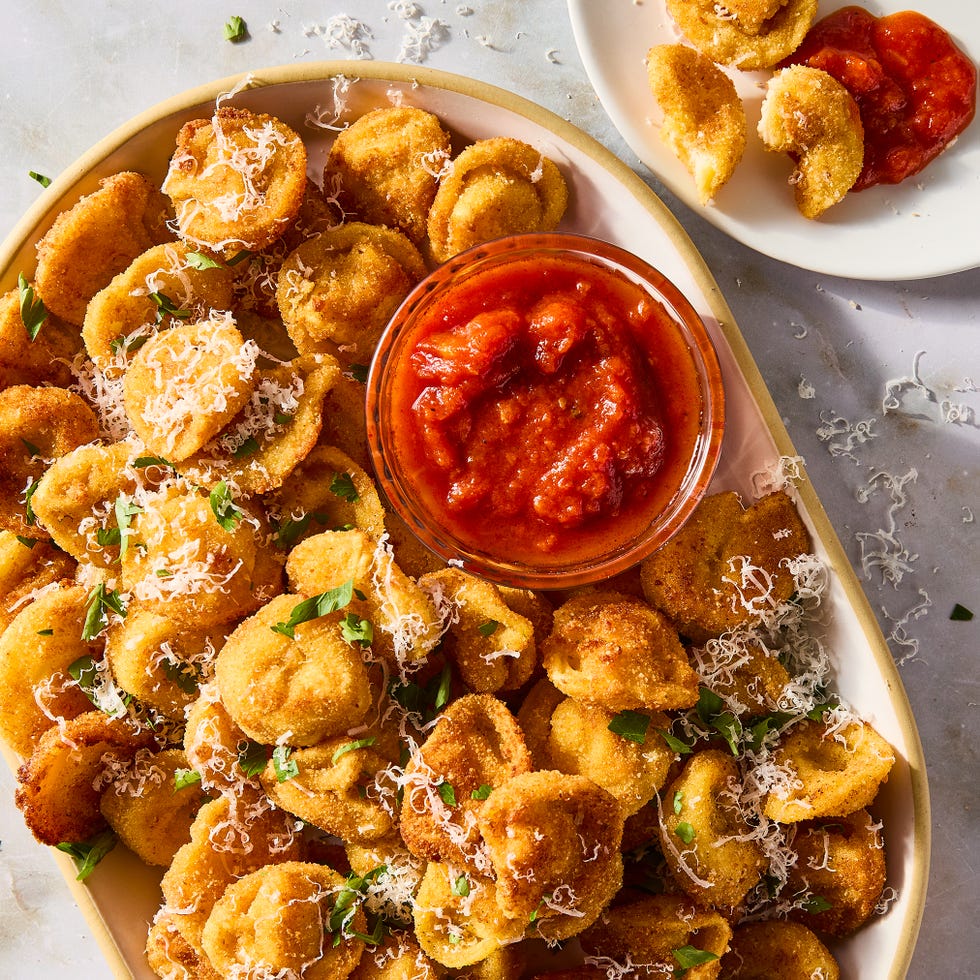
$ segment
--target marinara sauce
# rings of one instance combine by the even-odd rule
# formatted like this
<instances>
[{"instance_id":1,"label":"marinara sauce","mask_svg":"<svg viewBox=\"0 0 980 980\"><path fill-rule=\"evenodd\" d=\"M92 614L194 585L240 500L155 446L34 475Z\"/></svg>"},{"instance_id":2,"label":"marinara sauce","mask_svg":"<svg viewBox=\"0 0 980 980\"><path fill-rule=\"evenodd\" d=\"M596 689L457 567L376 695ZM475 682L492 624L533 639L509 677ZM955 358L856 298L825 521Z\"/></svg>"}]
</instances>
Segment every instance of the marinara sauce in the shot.
<instances>
[{"instance_id":1,"label":"marinara sauce","mask_svg":"<svg viewBox=\"0 0 980 980\"><path fill-rule=\"evenodd\" d=\"M976 69L943 28L919 12L905 11L878 18L858 6L845 6L813 25L798 49L785 63L801 63L825 70L849 89L858 105L865 133L865 157L862 171L852 189L857 191L879 183L894 184L922 170L970 123L976 109Z\"/></svg>"},{"instance_id":2,"label":"marinara sauce","mask_svg":"<svg viewBox=\"0 0 980 980\"><path fill-rule=\"evenodd\" d=\"M416 319L391 371L389 421L402 475L413 493L450 533L474 549L508 561L561 565L630 540L669 502L684 479L699 433L702 409L697 367L669 312L644 289L617 271L574 254L533 253L478 271L445 289Z\"/></svg>"}]
</instances>

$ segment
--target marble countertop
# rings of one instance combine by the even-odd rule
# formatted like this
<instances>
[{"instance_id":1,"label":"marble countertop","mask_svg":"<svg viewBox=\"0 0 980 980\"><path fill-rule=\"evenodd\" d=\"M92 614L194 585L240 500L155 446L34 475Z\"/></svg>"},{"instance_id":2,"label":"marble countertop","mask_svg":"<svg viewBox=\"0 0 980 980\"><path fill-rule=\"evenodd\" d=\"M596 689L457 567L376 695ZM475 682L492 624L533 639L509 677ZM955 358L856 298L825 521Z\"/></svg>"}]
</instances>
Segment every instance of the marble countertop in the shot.
<instances>
[{"instance_id":1,"label":"marble countertop","mask_svg":"<svg viewBox=\"0 0 980 980\"><path fill-rule=\"evenodd\" d=\"M597 101L575 47L564 0L420 0L415 5L381 0L297 0L287 5L241 0L229 5L174 0L159 6L116 0L0 0L6 36L0 74L0 237L4 236L41 191L27 171L56 175L94 142L145 108L198 84L256 68L307 61L369 57L379 61L421 60L406 48L409 9L446 25L424 57L424 65L486 80L541 104L588 132L637 170L672 210L705 259L733 313L877 615L911 701L926 753L932 806L933 842L929 897L909 976L980 976L975 877L980 863L976 779L978 768L978 623L950 620L955 602L980 612L977 570L980 463L980 269L922 281L860 282L804 271L763 256L733 241L671 196L629 151ZM45 977L103 978L110 975L49 854L28 836L12 803L13 779L0 765L0 975L7 979ZM860 573L870 539L887 529L898 557L887 577L879 567ZM348 12L363 25L359 51L338 43L328 29L332 17ZM250 37L238 45L223 40L223 23L234 13L246 19ZM980 52L980 37L964 39L975 58Z\"/></svg>"}]
</instances>

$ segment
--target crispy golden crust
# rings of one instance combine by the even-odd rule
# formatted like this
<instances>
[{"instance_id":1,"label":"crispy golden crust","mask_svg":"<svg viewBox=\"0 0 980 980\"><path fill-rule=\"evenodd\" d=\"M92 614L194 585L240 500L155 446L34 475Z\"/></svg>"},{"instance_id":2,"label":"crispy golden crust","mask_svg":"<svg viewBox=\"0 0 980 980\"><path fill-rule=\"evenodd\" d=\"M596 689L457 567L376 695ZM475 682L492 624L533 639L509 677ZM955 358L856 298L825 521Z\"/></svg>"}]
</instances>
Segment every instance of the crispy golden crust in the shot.
<instances>
[{"instance_id":1,"label":"crispy golden crust","mask_svg":"<svg viewBox=\"0 0 980 980\"><path fill-rule=\"evenodd\" d=\"M711 0L667 0L667 9L683 33L694 46L713 61L745 70L754 70L772 67L795 50L812 24L817 8L817 0L789 0L757 29L747 29L721 5Z\"/></svg>"},{"instance_id":2,"label":"crispy golden crust","mask_svg":"<svg viewBox=\"0 0 980 980\"><path fill-rule=\"evenodd\" d=\"M684 44L656 45L647 54L647 69L650 88L664 115L660 137L692 174L701 204L707 205L731 176L742 157L746 141L746 121L744 109L732 81L710 59Z\"/></svg>"},{"instance_id":3,"label":"crispy golden crust","mask_svg":"<svg viewBox=\"0 0 980 980\"><path fill-rule=\"evenodd\" d=\"M148 732L137 732L124 720L112 719L101 711L88 711L50 729L42 735L30 757L19 769L15 801L24 816L25 822L38 841L49 845L85 841L107 825L98 805L106 775L132 760L138 750L153 745L152 735Z\"/></svg>"},{"instance_id":4,"label":"crispy golden crust","mask_svg":"<svg viewBox=\"0 0 980 980\"><path fill-rule=\"evenodd\" d=\"M436 116L419 108L400 106L382 108L367 112L338 135L330 151L324 173L324 187L336 194L344 210L357 220L399 229L418 246L425 237L427 217L437 190L437 176L451 156L450 137Z\"/></svg>"},{"instance_id":5,"label":"crispy golden crust","mask_svg":"<svg viewBox=\"0 0 980 980\"><path fill-rule=\"evenodd\" d=\"M698 752L690 757L677 777L666 790L660 834L663 853L677 886L701 905L709 906L731 915L739 909L747 895L758 883L765 865L760 845L749 837L752 830L742 814L737 796L731 788L739 785L739 768L731 753L710 749Z\"/></svg>"},{"instance_id":6,"label":"crispy golden crust","mask_svg":"<svg viewBox=\"0 0 980 980\"><path fill-rule=\"evenodd\" d=\"M721 980L796 980L800 978L820 977L826 980L840 980L840 969L831 952L809 928L797 922L771 920L738 925L734 930L729 951L722 960Z\"/></svg>"},{"instance_id":7,"label":"crispy golden crust","mask_svg":"<svg viewBox=\"0 0 980 980\"><path fill-rule=\"evenodd\" d=\"M438 980L445 975L443 969L424 953L412 933L408 931L392 931L380 945L366 947L358 965L350 976L350 980ZM511 972L507 977L517 975Z\"/></svg>"},{"instance_id":8,"label":"crispy golden crust","mask_svg":"<svg viewBox=\"0 0 980 980\"><path fill-rule=\"evenodd\" d=\"M796 783L782 795L772 792L767 797L764 808L766 816L781 823L847 815L871 804L895 762L895 754L888 742L868 723L852 722L839 731L831 731L824 722L804 720L792 728L781 740L775 752L776 764L788 767L795 777Z\"/></svg>"},{"instance_id":9,"label":"crispy golden crust","mask_svg":"<svg viewBox=\"0 0 980 980\"><path fill-rule=\"evenodd\" d=\"M19 290L14 289L0 296L0 389L19 384L49 384L59 387L68 387L74 380L70 367L73 358L81 349L81 340L77 327L49 312L34 340L31 339L21 316Z\"/></svg>"},{"instance_id":10,"label":"crispy golden crust","mask_svg":"<svg viewBox=\"0 0 980 980\"><path fill-rule=\"evenodd\" d=\"M240 791L244 785L250 793L258 789L258 780L247 776L239 761L242 749L247 746L248 738L230 716L221 701L216 683L212 682L201 687L196 700L187 708L183 744L184 752L191 767L201 775L204 789L226 794Z\"/></svg>"},{"instance_id":11,"label":"crispy golden crust","mask_svg":"<svg viewBox=\"0 0 980 980\"><path fill-rule=\"evenodd\" d=\"M21 756L29 756L43 734L60 719L72 718L90 710L91 702L69 675L68 667L82 657L99 655L101 644L81 640L89 597L87 589L65 581L58 584L52 583L44 592L18 612L0 638L0 739Z\"/></svg>"},{"instance_id":12,"label":"crispy golden crust","mask_svg":"<svg viewBox=\"0 0 980 980\"><path fill-rule=\"evenodd\" d=\"M93 441L98 435L98 423L93 412L80 396L61 388L18 385L0 391L0 527L22 536L46 538L27 506L27 493L31 492L51 461L86 443Z\"/></svg>"},{"instance_id":13,"label":"crispy golden crust","mask_svg":"<svg viewBox=\"0 0 980 980\"><path fill-rule=\"evenodd\" d=\"M787 2L787 0L727 0L721 5L735 20L738 25L746 34L757 34L766 30L767 24Z\"/></svg>"},{"instance_id":14,"label":"crispy golden crust","mask_svg":"<svg viewBox=\"0 0 980 980\"><path fill-rule=\"evenodd\" d=\"M138 173L123 172L104 179L97 190L80 200L70 209L61 213L38 244L37 292L47 308L70 323L81 327L89 301L135 258L156 243L166 239L160 235L160 216L166 207L159 190L146 178Z\"/></svg>"},{"instance_id":15,"label":"crispy golden crust","mask_svg":"<svg viewBox=\"0 0 980 980\"><path fill-rule=\"evenodd\" d=\"M147 965L163 980L220 980L219 975L215 972L204 954L195 950L180 933L173 923L173 915L161 911L155 918L149 930L146 948Z\"/></svg>"},{"instance_id":16,"label":"crispy golden crust","mask_svg":"<svg viewBox=\"0 0 980 980\"><path fill-rule=\"evenodd\" d=\"M584 933L580 939L587 956L609 957L618 962L644 963L655 977L658 966L666 976L672 976L678 963L672 951L690 945L720 957L726 952L732 932L728 922L718 912L701 910L687 898L670 894L648 896L616 907L615 915L605 917ZM684 972L686 980L712 980L719 975L720 963L716 960L692 967Z\"/></svg>"},{"instance_id":17,"label":"crispy golden crust","mask_svg":"<svg viewBox=\"0 0 980 980\"><path fill-rule=\"evenodd\" d=\"M534 147L514 139L498 137L479 141L464 149L454 160L451 168L441 181L428 218L429 245L435 260L442 262L465 249L508 234L554 231L562 217L568 204L568 188L559 168Z\"/></svg>"},{"instance_id":18,"label":"crispy golden crust","mask_svg":"<svg viewBox=\"0 0 980 980\"><path fill-rule=\"evenodd\" d=\"M322 233L302 243L283 262L278 278L277 300L281 316L297 349L302 353L341 353L346 360L366 362L392 314L411 289L426 273L424 260L413 243L398 230L359 222L351 222Z\"/></svg>"},{"instance_id":19,"label":"crispy golden crust","mask_svg":"<svg viewBox=\"0 0 980 980\"><path fill-rule=\"evenodd\" d=\"M11 531L1 530L0 535L0 636L20 612L33 601L40 590L60 580L73 578L77 565L71 557L49 543L30 539L20 540Z\"/></svg>"},{"instance_id":20,"label":"crispy golden crust","mask_svg":"<svg viewBox=\"0 0 980 980\"><path fill-rule=\"evenodd\" d=\"M329 919L335 897L344 884L344 879L335 871L324 865L291 861L259 868L229 885L212 909L203 930L202 945L211 963L222 976L240 975L246 967L249 975L302 975L305 980L342 980L350 975L362 956L365 944L351 935L366 932L364 912L358 908L345 931L332 936L324 928L324 920Z\"/></svg>"},{"instance_id":21,"label":"crispy golden crust","mask_svg":"<svg viewBox=\"0 0 980 980\"><path fill-rule=\"evenodd\" d=\"M863 808L843 819L806 826L797 833L792 845L797 855L786 886L787 893L801 906L790 913L797 919L825 934L840 938L850 935L863 925L874 912L881 898L886 879L886 860L880 827Z\"/></svg>"},{"instance_id":22,"label":"crispy golden crust","mask_svg":"<svg viewBox=\"0 0 980 980\"><path fill-rule=\"evenodd\" d=\"M199 783L188 784L178 788L176 784L178 770L188 770L188 761L181 750L168 749L158 752L138 752L133 765L113 779L100 797L100 808L103 816L122 842L148 864L165 867L169 865L179 847L189 841L191 824L205 797Z\"/></svg>"},{"instance_id":23,"label":"crispy golden crust","mask_svg":"<svg viewBox=\"0 0 980 980\"><path fill-rule=\"evenodd\" d=\"M862 169L864 156L864 133L858 106L848 90L827 72L804 65L793 65L780 71L769 81L757 130L768 150L791 154L796 166L790 180L798 209L806 218L813 219L841 200L856 181Z\"/></svg>"},{"instance_id":24,"label":"crispy golden crust","mask_svg":"<svg viewBox=\"0 0 980 980\"><path fill-rule=\"evenodd\" d=\"M675 630L665 617L641 600L620 594L595 591L578 594L555 610L553 631L543 645L542 660L550 681L568 696L586 702L598 704L613 712L638 709L667 710L688 707L696 703L698 696L698 679L691 667Z\"/></svg>"},{"instance_id":25,"label":"crispy golden crust","mask_svg":"<svg viewBox=\"0 0 980 980\"><path fill-rule=\"evenodd\" d=\"M615 798L587 777L550 771L539 771L516 776L492 791L477 820L489 854L497 884L497 902L504 915L521 922L534 923L530 933L554 941L578 934L594 922L622 884L621 846L623 814Z\"/></svg>"},{"instance_id":26,"label":"crispy golden crust","mask_svg":"<svg viewBox=\"0 0 980 980\"><path fill-rule=\"evenodd\" d=\"M735 492L724 492L704 498L686 525L641 565L642 586L647 599L673 621L682 634L697 643L758 620L767 610L790 597L796 585L785 561L810 552L810 538L790 498L783 491L767 495L744 510Z\"/></svg>"},{"instance_id":27,"label":"crispy golden crust","mask_svg":"<svg viewBox=\"0 0 980 980\"><path fill-rule=\"evenodd\" d=\"M371 704L370 682L359 652L344 640L340 627L343 611L313 619L295 626L295 639L272 630L272 626L289 621L294 609L305 597L287 594L275 598L235 629L217 656L215 671L221 696L228 713L249 737L269 746L284 738L294 746L309 746L358 724Z\"/></svg>"},{"instance_id":28,"label":"crispy golden crust","mask_svg":"<svg viewBox=\"0 0 980 980\"><path fill-rule=\"evenodd\" d=\"M450 705L406 768L407 780L401 814L400 828L403 840L411 852L428 860L463 865L470 861L478 872L489 873L489 866L481 850L475 822L486 802L478 791L483 787L499 787L510 778L531 771L531 760L518 724L503 703L489 695L465 695ZM439 787L447 784L451 787L454 803L441 793Z\"/></svg>"},{"instance_id":29,"label":"crispy golden crust","mask_svg":"<svg viewBox=\"0 0 980 980\"><path fill-rule=\"evenodd\" d=\"M244 249L261 250L281 238L298 214L306 191L306 149L300 137L277 117L224 106L210 119L199 119L186 123L180 130L163 189L173 203L180 235L187 241L232 254Z\"/></svg>"},{"instance_id":30,"label":"crispy golden crust","mask_svg":"<svg viewBox=\"0 0 980 980\"><path fill-rule=\"evenodd\" d=\"M195 248L181 242L169 242L148 249L137 256L93 297L86 310L82 327L82 336L87 353L98 366L105 370L128 358L128 352L138 349L139 343L187 318L207 318L211 310L225 310L231 305L233 273L223 266L198 268L189 263ZM173 307L174 315L166 311L165 306ZM121 346L123 352L121 357L116 353Z\"/></svg>"}]
</instances>

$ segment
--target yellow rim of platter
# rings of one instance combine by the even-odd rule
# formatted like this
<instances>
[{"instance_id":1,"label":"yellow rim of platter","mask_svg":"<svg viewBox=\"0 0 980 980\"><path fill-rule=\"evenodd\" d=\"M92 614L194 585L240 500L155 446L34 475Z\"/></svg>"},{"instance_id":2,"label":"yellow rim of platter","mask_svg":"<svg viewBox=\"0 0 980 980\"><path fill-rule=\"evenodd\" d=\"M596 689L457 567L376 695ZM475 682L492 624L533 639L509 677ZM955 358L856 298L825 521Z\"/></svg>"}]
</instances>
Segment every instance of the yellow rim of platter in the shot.
<instances>
[{"instance_id":1,"label":"yellow rim of platter","mask_svg":"<svg viewBox=\"0 0 980 980\"><path fill-rule=\"evenodd\" d=\"M265 68L217 80L178 94L142 112L103 138L58 176L20 220L0 248L0 285L10 289L8 281L17 278L11 264L38 228L46 226L77 194L77 184L117 149L158 120L210 102L249 79L251 89L300 82L314 82L338 75L421 85L455 92L511 111L541 125L583 152L615 177L660 224L704 293L781 456L798 455L760 372L709 269L682 226L649 186L630 168L595 139L544 107L491 84L435 69L397 63L358 61L325 61ZM922 919L930 859L931 819L924 755L904 685L871 608L836 533L806 474L796 488L860 625L890 693L905 740L913 800L913 867L905 891L921 900L910 903L902 930L902 939L887 980L900 980L906 976ZM86 887L75 880L76 870L70 858L54 850L53 855L114 974L130 978L132 974ZM17 760L4 748L7 762L16 772Z\"/></svg>"}]
</instances>

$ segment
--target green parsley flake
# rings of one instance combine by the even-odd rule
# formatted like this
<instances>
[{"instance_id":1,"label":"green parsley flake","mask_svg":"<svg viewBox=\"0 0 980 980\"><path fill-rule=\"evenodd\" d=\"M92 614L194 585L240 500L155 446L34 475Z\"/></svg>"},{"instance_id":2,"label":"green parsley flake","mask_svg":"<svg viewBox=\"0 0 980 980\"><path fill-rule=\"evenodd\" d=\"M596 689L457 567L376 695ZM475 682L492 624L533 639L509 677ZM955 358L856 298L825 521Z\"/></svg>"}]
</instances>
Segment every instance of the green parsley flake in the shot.
<instances>
[{"instance_id":1,"label":"green parsley flake","mask_svg":"<svg viewBox=\"0 0 980 980\"><path fill-rule=\"evenodd\" d=\"M810 914L814 914L826 911L834 907L832 903L822 896L814 895L807 898L801 906L802 910Z\"/></svg>"},{"instance_id":2,"label":"green parsley flake","mask_svg":"<svg viewBox=\"0 0 980 980\"><path fill-rule=\"evenodd\" d=\"M336 496L350 503L355 503L360 499L359 494L354 484L351 474L345 473L334 473L329 488L330 492Z\"/></svg>"},{"instance_id":3,"label":"green parsley flake","mask_svg":"<svg viewBox=\"0 0 980 980\"><path fill-rule=\"evenodd\" d=\"M176 319L186 320L191 316L190 311L178 307L170 297L161 292L150 292L149 297L157 305L157 322L160 322L166 316L170 316Z\"/></svg>"},{"instance_id":4,"label":"green parsley flake","mask_svg":"<svg viewBox=\"0 0 980 980\"><path fill-rule=\"evenodd\" d=\"M204 270L218 268L223 268L222 264L207 254L200 252L189 252L186 257L186 261L188 266L196 270Z\"/></svg>"},{"instance_id":5,"label":"green parsley flake","mask_svg":"<svg viewBox=\"0 0 980 980\"><path fill-rule=\"evenodd\" d=\"M444 781L436 786L438 794L444 803L450 807L456 807L457 803L455 789L450 783Z\"/></svg>"},{"instance_id":6,"label":"green parsley flake","mask_svg":"<svg viewBox=\"0 0 980 980\"><path fill-rule=\"evenodd\" d=\"M238 759L239 765L245 774L250 777L258 775L265 769L268 759L267 751L265 746L252 740L246 740L238 744Z\"/></svg>"},{"instance_id":7,"label":"green parsley flake","mask_svg":"<svg viewBox=\"0 0 980 980\"><path fill-rule=\"evenodd\" d=\"M688 970L699 965L715 961L719 958L716 954L706 950L699 949L690 945L685 946L672 950L672 954L683 972L679 974L675 971L675 975L681 975Z\"/></svg>"},{"instance_id":8,"label":"green parsley flake","mask_svg":"<svg viewBox=\"0 0 980 980\"><path fill-rule=\"evenodd\" d=\"M974 613L968 608L956 602L950 614L950 620L955 621L971 621L974 617Z\"/></svg>"},{"instance_id":9,"label":"green parsley flake","mask_svg":"<svg viewBox=\"0 0 980 980\"><path fill-rule=\"evenodd\" d=\"M210 506L219 524L225 531L232 532L237 524L243 518L243 511L235 505L225 480L221 480L214 488L209 495Z\"/></svg>"},{"instance_id":10,"label":"green parsley flake","mask_svg":"<svg viewBox=\"0 0 980 980\"><path fill-rule=\"evenodd\" d=\"M484 637L490 637L501 625L498 621L492 619L480 624L477 628L477 632Z\"/></svg>"},{"instance_id":11,"label":"green parsley flake","mask_svg":"<svg viewBox=\"0 0 980 980\"><path fill-rule=\"evenodd\" d=\"M352 579L335 588L303 600L294 607L288 620L279 622L270 627L272 631L295 639L295 627L341 609L350 604L356 592Z\"/></svg>"},{"instance_id":12,"label":"green parsley flake","mask_svg":"<svg viewBox=\"0 0 980 980\"><path fill-rule=\"evenodd\" d=\"M202 778L200 773L193 769L187 768L176 768L174 775L174 791L175 793L181 790L201 783Z\"/></svg>"},{"instance_id":13,"label":"green parsley flake","mask_svg":"<svg viewBox=\"0 0 980 980\"><path fill-rule=\"evenodd\" d=\"M372 736L367 738L346 743L337 748L331 758L331 763L334 764L343 756L352 751L373 746L376 741L376 737Z\"/></svg>"},{"instance_id":14,"label":"green parsley flake","mask_svg":"<svg viewBox=\"0 0 980 980\"><path fill-rule=\"evenodd\" d=\"M651 720L649 715L631 710L624 710L615 715L608 725L608 730L627 740L640 744L644 743L647 731Z\"/></svg>"},{"instance_id":15,"label":"green parsley flake","mask_svg":"<svg viewBox=\"0 0 980 980\"><path fill-rule=\"evenodd\" d=\"M471 799L478 800L486 800L490 795L492 791L492 787L487 784L482 784L478 789L471 791Z\"/></svg>"},{"instance_id":16,"label":"green parsley flake","mask_svg":"<svg viewBox=\"0 0 980 980\"><path fill-rule=\"evenodd\" d=\"M48 312L42 300L36 296L34 289L27 281L22 272L18 277L18 283L21 318L29 337L32 342L36 339L41 327L48 316Z\"/></svg>"},{"instance_id":17,"label":"green parsley flake","mask_svg":"<svg viewBox=\"0 0 980 980\"><path fill-rule=\"evenodd\" d=\"M294 778L299 775L299 769L295 760L290 758L291 754L293 750L288 746L284 745L277 745L273 751L272 756L273 766L278 782L282 783Z\"/></svg>"},{"instance_id":18,"label":"green parsley flake","mask_svg":"<svg viewBox=\"0 0 980 980\"><path fill-rule=\"evenodd\" d=\"M350 645L358 644L363 647L370 647L373 641L373 627L371 622L352 612L347 614L341 622L341 631L343 639Z\"/></svg>"},{"instance_id":19,"label":"green parsley flake","mask_svg":"<svg viewBox=\"0 0 980 980\"><path fill-rule=\"evenodd\" d=\"M694 839L696 835L695 830L691 824L687 822L679 822L674 831L677 837L681 839L686 844L690 844Z\"/></svg>"},{"instance_id":20,"label":"green parsley flake","mask_svg":"<svg viewBox=\"0 0 980 980\"><path fill-rule=\"evenodd\" d=\"M126 614L126 609L123 603L118 590L107 590L104 583L99 583L89 596L85 619L81 636L82 640L87 642L96 638L108 625L108 618L107 613L110 611L124 618Z\"/></svg>"},{"instance_id":21,"label":"green parsley flake","mask_svg":"<svg viewBox=\"0 0 980 980\"><path fill-rule=\"evenodd\" d=\"M45 175L29 169L28 176L45 188L49 187L51 183L51 179Z\"/></svg>"},{"instance_id":22,"label":"green parsley flake","mask_svg":"<svg viewBox=\"0 0 980 980\"><path fill-rule=\"evenodd\" d=\"M468 880L465 874L460 874L453 883L452 888L453 894L464 898L468 896L470 892L470 888Z\"/></svg>"},{"instance_id":23,"label":"green parsley flake","mask_svg":"<svg viewBox=\"0 0 980 980\"><path fill-rule=\"evenodd\" d=\"M142 512L142 508L135 505L126 499L124 495L120 495L116 500L114 506L114 511L119 533L119 545L120 551L119 556L121 561L128 549L129 530L132 518Z\"/></svg>"},{"instance_id":24,"label":"green parsley flake","mask_svg":"<svg viewBox=\"0 0 980 980\"><path fill-rule=\"evenodd\" d=\"M70 855L75 862L77 871L76 879L83 882L91 874L95 867L102 859L115 845L117 839L115 833L111 830L106 830L84 842L62 842L56 845L57 849Z\"/></svg>"},{"instance_id":25,"label":"green parsley flake","mask_svg":"<svg viewBox=\"0 0 980 980\"><path fill-rule=\"evenodd\" d=\"M349 372L352 378L360 383L366 383L368 375L369 369L367 365L355 363L350 365Z\"/></svg>"},{"instance_id":26,"label":"green parsley flake","mask_svg":"<svg viewBox=\"0 0 980 980\"><path fill-rule=\"evenodd\" d=\"M674 793L673 802L673 811L675 815L679 815L683 806L683 791L678 790Z\"/></svg>"},{"instance_id":27,"label":"green parsley flake","mask_svg":"<svg viewBox=\"0 0 980 980\"><path fill-rule=\"evenodd\" d=\"M241 16L235 15L230 18L225 24L223 29L224 39L232 43L239 43L247 38L247 24Z\"/></svg>"}]
</instances>

